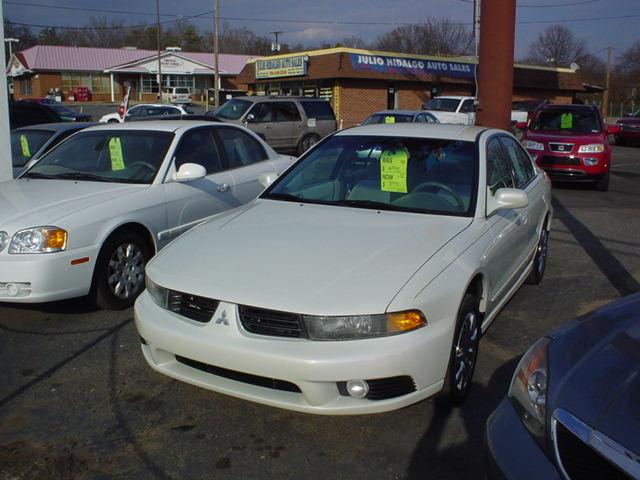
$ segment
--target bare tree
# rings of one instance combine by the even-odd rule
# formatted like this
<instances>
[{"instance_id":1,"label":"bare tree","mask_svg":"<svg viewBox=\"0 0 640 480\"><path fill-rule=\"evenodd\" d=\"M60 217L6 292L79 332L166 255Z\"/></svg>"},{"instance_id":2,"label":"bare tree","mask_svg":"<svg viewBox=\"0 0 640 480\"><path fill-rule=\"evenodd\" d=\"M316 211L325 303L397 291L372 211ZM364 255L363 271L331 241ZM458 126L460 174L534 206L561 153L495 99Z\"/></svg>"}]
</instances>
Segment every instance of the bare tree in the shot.
<instances>
[{"instance_id":1,"label":"bare tree","mask_svg":"<svg viewBox=\"0 0 640 480\"><path fill-rule=\"evenodd\" d=\"M640 41L636 41L632 46L627 49L617 63L616 68L618 70L623 74L632 75L636 76L640 75Z\"/></svg>"},{"instance_id":2,"label":"bare tree","mask_svg":"<svg viewBox=\"0 0 640 480\"><path fill-rule=\"evenodd\" d=\"M467 55L472 53L473 39L471 31L460 24L454 23L447 19L435 19L431 18L420 24L400 26L380 36L375 42L374 47L380 50L408 53L434 55L432 54L451 55Z\"/></svg>"},{"instance_id":3,"label":"bare tree","mask_svg":"<svg viewBox=\"0 0 640 480\"><path fill-rule=\"evenodd\" d=\"M567 67L572 63L577 63L582 67L581 62L585 61L589 55L585 41L576 37L574 33L567 27L560 25L551 25L544 30L530 46L526 62L541 65L545 65L561 67Z\"/></svg>"}]
</instances>

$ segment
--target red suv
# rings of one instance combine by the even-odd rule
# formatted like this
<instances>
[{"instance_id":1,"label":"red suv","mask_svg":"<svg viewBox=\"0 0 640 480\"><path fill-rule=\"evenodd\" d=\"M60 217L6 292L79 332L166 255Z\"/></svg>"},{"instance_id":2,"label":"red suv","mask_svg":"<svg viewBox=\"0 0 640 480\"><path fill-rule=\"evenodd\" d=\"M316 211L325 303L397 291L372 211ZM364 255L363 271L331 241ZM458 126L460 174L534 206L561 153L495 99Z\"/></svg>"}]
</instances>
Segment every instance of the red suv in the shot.
<instances>
[{"instance_id":1,"label":"red suv","mask_svg":"<svg viewBox=\"0 0 640 480\"><path fill-rule=\"evenodd\" d=\"M606 126L597 107L581 105L554 105L548 104L540 107L530 124L524 130L522 142L538 166L545 170L552 179L560 181L582 181L593 182L597 191L608 191L612 149L608 141L608 135L618 133L618 126Z\"/></svg>"}]
</instances>

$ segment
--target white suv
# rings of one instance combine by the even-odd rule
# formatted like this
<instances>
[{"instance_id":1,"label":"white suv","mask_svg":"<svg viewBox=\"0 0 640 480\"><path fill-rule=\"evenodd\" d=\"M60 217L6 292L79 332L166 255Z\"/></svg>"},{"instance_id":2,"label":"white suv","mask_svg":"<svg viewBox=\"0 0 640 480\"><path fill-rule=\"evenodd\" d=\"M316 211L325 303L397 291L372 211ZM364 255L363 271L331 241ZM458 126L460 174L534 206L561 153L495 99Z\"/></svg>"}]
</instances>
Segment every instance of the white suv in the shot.
<instances>
[{"instance_id":1,"label":"white suv","mask_svg":"<svg viewBox=\"0 0 640 480\"><path fill-rule=\"evenodd\" d=\"M430 100L422 106L422 109L427 111L435 116L441 123L448 124L453 124L474 125L475 121L476 97L454 96L440 96Z\"/></svg>"},{"instance_id":2,"label":"white suv","mask_svg":"<svg viewBox=\"0 0 640 480\"><path fill-rule=\"evenodd\" d=\"M163 88L162 101L175 104L184 104L188 105L191 104L191 93L188 87L167 87Z\"/></svg>"}]
</instances>

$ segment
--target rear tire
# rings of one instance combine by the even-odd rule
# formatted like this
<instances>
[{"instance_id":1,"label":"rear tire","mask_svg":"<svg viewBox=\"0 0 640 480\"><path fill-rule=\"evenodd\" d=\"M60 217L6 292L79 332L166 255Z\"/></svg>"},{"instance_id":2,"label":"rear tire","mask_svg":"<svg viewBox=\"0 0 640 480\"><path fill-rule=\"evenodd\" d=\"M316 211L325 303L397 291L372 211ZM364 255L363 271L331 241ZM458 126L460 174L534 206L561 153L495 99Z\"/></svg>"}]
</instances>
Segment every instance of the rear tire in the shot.
<instances>
[{"instance_id":1,"label":"rear tire","mask_svg":"<svg viewBox=\"0 0 640 480\"><path fill-rule=\"evenodd\" d=\"M117 120L115 119L111 119L106 122L108 123L121 123Z\"/></svg>"},{"instance_id":2,"label":"rear tire","mask_svg":"<svg viewBox=\"0 0 640 480\"><path fill-rule=\"evenodd\" d=\"M619 146L624 146L626 145L626 141L624 138L620 137L616 137L615 140L615 144Z\"/></svg>"},{"instance_id":3,"label":"rear tire","mask_svg":"<svg viewBox=\"0 0 640 480\"><path fill-rule=\"evenodd\" d=\"M448 368L446 373L443 391L452 405L460 405L467 399L471 386L476 364L481 333L481 316L479 310L479 300L470 293L466 293L463 299L458 313Z\"/></svg>"},{"instance_id":4,"label":"rear tire","mask_svg":"<svg viewBox=\"0 0 640 480\"><path fill-rule=\"evenodd\" d=\"M533 262L533 267L526 279L524 283L532 285L536 285L541 282L545 272L548 253L548 232L546 222L543 225Z\"/></svg>"},{"instance_id":5,"label":"rear tire","mask_svg":"<svg viewBox=\"0 0 640 480\"><path fill-rule=\"evenodd\" d=\"M314 146L320 139L319 135L311 134L303 137L298 145L297 150L298 155L301 155Z\"/></svg>"},{"instance_id":6,"label":"rear tire","mask_svg":"<svg viewBox=\"0 0 640 480\"><path fill-rule=\"evenodd\" d=\"M594 187L596 191L604 192L608 191L609 187L610 177L610 173L608 170L607 172L603 178L595 182Z\"/></svg>"},{"instance_id":7,"label":"rear tire","mask_svg":"<svg viewBox=\"0 0 640 480\"><path fill-rule=\"evenodd\" d=\"M126 231L117 234L108 239L103 246L97 261L92 292L92 296L95 303L99 308L110 310L119 310L131 307L140 293L145 289L145 267L152 254L152 249L144 238L139 233Z\"/></svg>"}]
</instances>

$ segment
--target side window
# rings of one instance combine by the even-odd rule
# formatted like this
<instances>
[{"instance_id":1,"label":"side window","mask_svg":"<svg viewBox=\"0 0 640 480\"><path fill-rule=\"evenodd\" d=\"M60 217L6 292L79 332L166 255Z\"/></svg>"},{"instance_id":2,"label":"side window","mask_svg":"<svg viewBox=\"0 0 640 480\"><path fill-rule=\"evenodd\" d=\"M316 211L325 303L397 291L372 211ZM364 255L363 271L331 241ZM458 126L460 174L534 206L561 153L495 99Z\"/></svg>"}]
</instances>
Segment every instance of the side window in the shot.
<instances>
[{"instance_id":1,"label":"side window","mask_svg":"<svg viewBox=\"0 0 640 480\"><path fill-rule=\"evenodd\" d=\"M418 123L426 123L426 117L424 114L420 114L415 117L415 122Z\"/></svg>"},{"instance_id":2,"label":"side window","mask_svg":"<svg viewBox=\"0 0 640 480\"><path fill-rule=\"evenodd\" d=\"M219 172L223 170L222 161L212 134L212 128L196 128L184 134L176 151L175 158L175 167L177 171L184 163L193 163L201 165L205 168L208 174Z\"/></svg>"},{"instance_id":3,"label":"side window","mask_svg":"<svg viewBox=\"0 0 640 480\"><path fill-rule=\"evenodd\" d=\"M248 115L253 115L253 119L249 123L255 123L272 122L272 112L271 103L267 102L262 102L254 105L248 114Z\"/></svg>"},{"instance_id":4,"label":"side window","mask_svg":"<svg viewBox=\"0 0 640 480\"><path fill-rule=\"evenodd\" d=\"M486 153L487 181L488 193L492 195L500 188L514 188L514 183L510 163L505 156L502 146L495 136L487 142Z\"/></svg>"},{"instance_id":5,"label":"side window","mask_svg":"<svg viewBox=\"0 0 640 480\"><path fill-rule=\"evenodd\" d=\"M460 109L461 114L462 113L470 113L475 112L475 109L474 100L470 99L466 99L463 103Z\"/></svg>"},{"instance_id":6,"label":"side window","mask_svg":"<svg viewBox=\"0 0 640 480\"><path fill-rule=\"evenodd\" d=\"M146 109L143 107L139 107L137 108L131 109L128 114L131 117L138 117L145 116L146 112Z\"/></svg>"},{"instance_id":7,"label":"side window","mask_svg":"<svg viewBox=\"0 0 640 480\"><path fill-rule=\"evenodd\" d=\"M232 169L256 163L267 159L267 155L264 149L259 142L243 131L235 128L217 128L216 133L227 160L228 166Z\"/></svg>"},{"instance_id":8,"label":"side window","mask_svg":"<svg viewBox=\"0 0 640 480\"><path fill-rule=\"evenodd\" d=\"M517 188L524 188L535 175L535 170L529 156L515 140L509 137L500 137L500 140L507 154L512 165L513 171L515 175L516 184Z\"/></svg>"},{"instance_id":9,"label":"side window","mask_svg":"<svg viewBox=\"0 0 640 480\"><path fill-rule=\"evenodd\" d=\"M299 112L296 106L293 102L273 102L273 113L275 122L291 122L300 121L301 117Z\"/></svg>"},{"instance_id":10,"label":"side window","mask_svg":"<svg viewBox=\"0 0 640 480\"><path fill-rule=\"evenodd\" d=\"M430 114L425 114L427 124L428 123L437 123L437 118Z\"/></svg>"}]
</instances>

